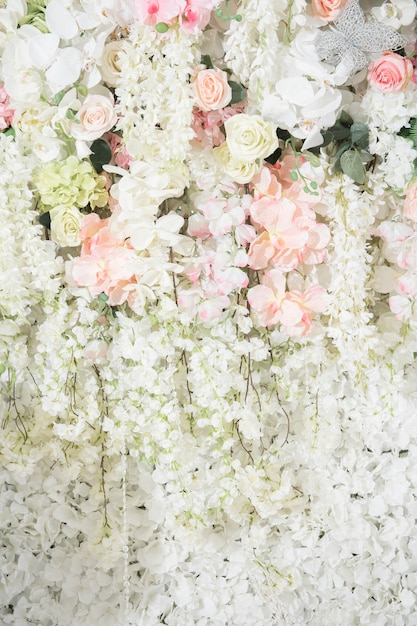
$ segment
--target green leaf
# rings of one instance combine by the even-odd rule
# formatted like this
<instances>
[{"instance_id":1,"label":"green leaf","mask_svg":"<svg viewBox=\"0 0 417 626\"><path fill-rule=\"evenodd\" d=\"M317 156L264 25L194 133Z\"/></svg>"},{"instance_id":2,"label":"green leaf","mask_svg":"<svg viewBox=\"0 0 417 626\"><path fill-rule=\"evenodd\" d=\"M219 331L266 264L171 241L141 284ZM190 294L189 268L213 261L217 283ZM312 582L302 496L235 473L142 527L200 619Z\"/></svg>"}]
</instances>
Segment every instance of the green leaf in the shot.
<instances>
[{"instance_id":1,"label":"green leaf","mask_svg":"<svg viewBox=\"0 0 417 626\"><path fill-rule=\"evenodd\" d=\"M207 69L213 69L213 63L212 63L210 55L206 54L201 56L201 63L205 65Z\"/></svg>"},{"instance_id":2,"label":"green leaf","mask_svg":"<svg viewBox=\"0 0 417 626\"><path fill-rule=\"evenodd\" d=\"M343 141L339 146L336 153L335 153L334 158L337 162L339 160L343 153L352 148L352 146L351 141Z\"/></svg>"},{"instance_id":3,"label":"green leaf","mask_svg":"<svg viewBox=\"0 0 417 626\"><path fill-rule=\"evenodd\" d=\"M232 96L231 100L229 104L234 104L240 102L246 98L246 90L241 84L234 81L228 81L228 83L232 90Z\"/></svg>"},{"instance_id":4,"label":"green leaf","mask_svg":"<svg viewBox=\"0 0 417 626\"><path fill-rule=\"evenodd\" d=\"M13 127L9 127L8 129L4 131L4 135L8 136L15 137L15 131Z\"/></svg>"},{"instance_id":5,"label":"green leaf","mask_svg":"<svg viewBox=\"0 0 417 626\"><path fill-rule=\"evenodd\" d=\"M169 29L169 25L163 22L160 22L155 25L155 30L159 33L161 34L166 33Z\"/></svg>"},{"instance_id":6,"label":"green leaf","mask_svg":"<svg viewBox=\"0 0 417 626\"><path fill-rule=\"evenodd\" d=\"M365 170L360 154L355 150L348 150L342 154L340 160L340 164L343 172L351 178L358 184L363 184L365 181Z\"/></svg>"},{"instance_id":7,"label":"green leaf","mask_svg":"<svg viewBox=\"0 0 417 626\"><path fill-rule=\"evenodd\" d=\"M337 122L336 123L330 130L332 134L335 141L341 141L346 139L351 136L350 130L351 129Z\"/></svg>"},{"instance_id":8,"label":"green leaf","mask_svg":"<svg viewBox=\"0 0 417 626\"><path fill-rule=\"evenodd\" d=\"M2 374L6 371L6 367L2 364L0 364L0 374Z\"/></svg>"},{"instance_id":9,"label":"green leaf","mask_svg":"<svg viewBox=\"0 0 417 626\"><path fill-rule=\"evenodd\" d=\"M353 120L349 114L344 111L342 111L338 121L344 126L346 127L350 127L353 123Z\"/></svg>"},{"instance_id":10,"label":"green leaf","mask_svg":"<svg viewBox=\"0 0 417 626\"><path fill-rule=\"evenodd\" d=\"M64 91L60 91L54 95L53 98L55 104L58 106L64 97L65 93Z\"/></svg>"},{"instance_id":11,"label":"green leaf","mask_svg":"<svg viewBox=\"0 0 417 626\"><path fill-rule=\"evenodd\" d=\"M108 164L111 160L112 156L112 152L110 147L107 142L101 139L98 139L93 142L90 148L92 152L89 158L93 166L97 173L101 173L103 170L103 165Z\"/></svg>"},{"instance_id":12,"label":"green leaf","mask_svg":"<svg viewBox=\"0 0 417 626\"><path fill-rule=\"evenodd\" d=\"M51 225L51 219L49 211L40 215L38 219L39 219L39 223L43 226L49 229L50 229Z\"/></svg>"},{"instance_id":13,"label":"green leaf","mask_svg":"<svg viewBox=\"0 0 417 626\"><path fill-rule=\"evenodd\" d=\"M105 302L107 302L108 298L108 296L104 293L100 293L98 297L100 301Z\"/></svg>"},{"instance_id":14,"label":"green leaf","mask_svg":"<svg viewBox=\"0 0 417 626\"><path fill-rule=\"evenodd\" d=\"M360 122L354 122L350 128L351 135L352 141L355 145L364 149L367 149L369 145L369 131L368 127L364 124Z\"/></svg>"}]
</instances>

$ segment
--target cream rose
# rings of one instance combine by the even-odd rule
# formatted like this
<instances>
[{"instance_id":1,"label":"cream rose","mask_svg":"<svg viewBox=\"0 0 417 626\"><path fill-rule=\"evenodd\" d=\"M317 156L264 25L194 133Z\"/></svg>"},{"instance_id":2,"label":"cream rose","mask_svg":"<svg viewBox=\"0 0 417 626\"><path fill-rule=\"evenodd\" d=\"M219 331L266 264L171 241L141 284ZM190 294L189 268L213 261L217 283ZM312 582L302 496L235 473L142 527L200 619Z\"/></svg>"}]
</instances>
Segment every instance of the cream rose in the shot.
<instances>
[{"instance_id":1,"label":"cream rose","mask_svg":"<svg viewBox=\"0 0 417 626\"><path fill-rule=\"evenodd\" d=\"M51 224L51 239L61 247L74 247L81 244L80 233L81 222L84 217L76 207L68 207L61 205L59 205L50 210Z\"/></svg>"},{"instance_id":2,"label":"cream rose","mask_svg":"<svg viewBox=\"0 0 417 626\"><path fill-rule=\"evenodd\" d=\"M115 40L109 42L104 46L102 58L102 63L100 70L104 82L111 87L117 87L121 72L120 62L122 57L127 55L126 46L127 45L125 40Z\"/></svg>"},{"instance_id":3,"label":"cream rose","mask_svg":"<svg viewBox=\"0 0 417 626\"><path fill-rule=\"evenodd\" d=\"M346 0L312 0L312 10L314 15L330 21L334 20L339 12L343 7L346 3Z\"/></svg>"},{"instance_id":4,"label":"cream rose","mask_svg":"<svg viewBox=\"0 0 417 626\"><path fill-rule=\"evenodd\" d=\"M404 204L403 210L403 214L406 218L411 220L417 223L417 183L415 183L407 189Z\"/></svg>"},{"instance_id":5,"label":"cream rose","mask_svg":"<svg viewBox=\"0 0 417 626\"><path fill-rule=\"evenodd\" d=\"M232 97L232 90L228 83L228 74L217 68L205 69L198 72L192 84L193 92L198 107L204 111L218 110L224 108L230 101Z\"/></svg>"},{"instance_id":6,"label":"cream rose","mask_svg":"<svg viewBox=\"0 0 417 626\"><path fill-rule=\"evenodd\" d=\"M370 86L384 92L400 92L406 87L413 73L413 66L410 60L395 53L391 52L386 52L381 56L370 64L368 70L368 81Z\"/></svg>"},{"instance_id":7,"label":"cream rose","mask_svg":"<svg viewBox=\"0 0 417 626\"><path fill-rule=\"evenodd\" d=\"M229 118L224 124L226 131L226 140L231 156L240 162L247 162L265 158L276 150L278 146L278 139L276 135L276 126L274 123L265 121L260 115L238 114Z\"/></svg>"},{"instance_id":8,"label":"cream rose","mask_svg":"<svg viewBox=\"0 0 417 626\"><path fill-rule=\"evenodd\" d=\"M92 141L101 137L106 132L110 130L116 123L117 119L117 115L114 108L113 100L109 97L102 95L88 95L77 113L76 118L79 122L72 125L72 133L75 138L87 141Z\"/></svg>"},{"instance_id":9,"label":"cream rose","mask_svg":"<svg viewBox=\"0 0 417 626\"><path fill-rule=\"evenodd\" d=\"M229 148L226 142L225 142L218 147L213 149L215 157L219 165L223 170L227 174L236 182L240 184L244 184L250 182L253 177L260 171L262 164L257 162L256 160L244 161L237 159L230 154Z\"/></svg>"}]
</instances>

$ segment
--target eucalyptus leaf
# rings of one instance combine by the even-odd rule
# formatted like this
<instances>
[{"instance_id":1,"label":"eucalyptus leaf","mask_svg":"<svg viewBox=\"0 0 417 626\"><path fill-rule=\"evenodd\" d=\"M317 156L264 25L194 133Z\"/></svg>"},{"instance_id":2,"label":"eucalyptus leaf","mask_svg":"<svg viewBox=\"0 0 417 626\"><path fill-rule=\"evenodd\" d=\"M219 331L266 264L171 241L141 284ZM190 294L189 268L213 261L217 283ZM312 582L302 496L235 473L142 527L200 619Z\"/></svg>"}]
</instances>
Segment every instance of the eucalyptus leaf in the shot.
<instances>
[{"instance_id":1,"label":"eucalyptus leaf","mask_svg":"<svg viewBox=\"0 0 417 626\"><path fill-rule=\"evenodd\" d=\"M351 141L344 141L344 142L340 144L333 158L337 161L340 159L343 153L352 148L352 145Z\"/></svg>"},{"instance_id":2,"label":"eucalyptus leaf","mask_svg":"<svg viewBox=\"0 0 417 626\"><path fill-rule=\"evenodd\" d=\"M228 81L228 83L232 90L232 96L231 100L229 104L235 104L239 102L240 102L246 98L246 91L242 85L241 84L234 81Z\"/></svg>"},{"instance_id":3,"label":"eucalyptus leaf","mask_svg":"<svg viewBox=\"0 0 417 626\"><path fill-rule=\"evenodd\" d=\"M357 184L363 184L365 181L365 170L364 166L362 162L361 156L358 151L354 150L348 150L341 155L340 161L340 165L344 173L354 180Z\"/></svg>"},{"instance_id":4,"label":"eucalyptus leaf","mask_svg":"<svg viewBox=\"0 0 417 626\"><path fill-rule=\"evenodd\" d=\"M364 149L368 148L369 144L369 131L368 127L364 124L360 122L354 122L350 128L352 142L356 145Z\"/></svg>"},{"instance_id":5,"label":"eucalyptus leaf","mask_svg":"<svg viewBox=\"0 0 417 626\"><path fill-rule=\"evenodd\" d=\"M347 112L343 111L342 111L338 121L344 126L349 127L353 124L353 120L352 118Z\"/></svg>"},{"instance_id":6,"label":"eucalyptus leaf","mask_svg":"<svg viewBox=\"0 0 417 626\"><path fill-rule=\"evenodd\" d=\"M108 164L111 160L112 156L112 152L110 147L107 142L101 139L98 139L93 142L90 148L92 152L89 157L92 164L97 173L101 173L103 170L103 165Z\"/></svg>"},{"instance_id":7,"label":"eucalyptus leaf","mask_svg":"<svg viewBox=\"0 0 417 626\"><path fill-rule=\"evenodd\" d=\"M347 127L337 122L336 123L331 129L330 129L332 133L334 141L340 141L346 139L351 136L350 128Z\"/></svg>"}]
</instances>

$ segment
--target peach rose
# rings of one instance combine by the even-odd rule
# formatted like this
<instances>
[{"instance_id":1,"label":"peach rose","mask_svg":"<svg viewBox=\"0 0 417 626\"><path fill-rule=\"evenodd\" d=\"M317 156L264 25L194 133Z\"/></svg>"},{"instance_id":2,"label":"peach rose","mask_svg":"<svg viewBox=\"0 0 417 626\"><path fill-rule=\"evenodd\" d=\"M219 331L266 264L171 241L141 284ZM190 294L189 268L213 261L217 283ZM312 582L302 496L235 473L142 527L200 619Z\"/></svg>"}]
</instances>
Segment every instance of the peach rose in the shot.
<instances>
[{"instance_id":1,"label":"peach rose","mask_svg":"<svg viewBox=\"0 0 417 626\"><path fill-rule=\"evenodd\" d=\"M413 73L413 66L410 60L395 53L391 52L386 52L381 56L370 64L368 70L368 81L370 86L384 92L400 92L406 87Z\"/></svg>"},{"instance_id":2,"label":"peach rose","mask_svg":"<svg viewBox=\"0 0 417 626\"><path fill-rule=\"evenodd\" d=\"M117 115L114 108L113 100L109 97L102 95L88 95L77 113L76 118L79 122L72 125L72 135L77 139L88 141L92 141L101 137L106 132L110 130L116 123L117 119Z\"/></svg>"},{"instance_id":3,"label":"peach rose","mask_svg":"<svg viewBox=\"0 0 417 626\"><path fill-rule=\"evenodd\" d=\"M192 84L195 100L199 108L204 111L211 111L221 109L228 105L232 97L232 90L228 83L228 74L217 68L200 70Z\"/></svg>"},{"instance_id":4,"label":"peach rose","mask_svg":"<svg viewBox=\"0 0 417 626\"><path fill-rule=\"evenodd\" d=\"M336 17L339 12L343 7L346 3L347 0L312 0L312 9L313 13L316 17L320 17L329 21L333 21Z\"/></svg>"},{"instance_id":5,"label":"peach rose","mask_svg":"<svg viewBox=\"0 0 417 626\"><path fill-rule=\"evenodd\" d=\"M417 182L411 186L407 189L404 203L403 212L404 216L412 221L417 222Z\"/></svg>"}]
</instances>

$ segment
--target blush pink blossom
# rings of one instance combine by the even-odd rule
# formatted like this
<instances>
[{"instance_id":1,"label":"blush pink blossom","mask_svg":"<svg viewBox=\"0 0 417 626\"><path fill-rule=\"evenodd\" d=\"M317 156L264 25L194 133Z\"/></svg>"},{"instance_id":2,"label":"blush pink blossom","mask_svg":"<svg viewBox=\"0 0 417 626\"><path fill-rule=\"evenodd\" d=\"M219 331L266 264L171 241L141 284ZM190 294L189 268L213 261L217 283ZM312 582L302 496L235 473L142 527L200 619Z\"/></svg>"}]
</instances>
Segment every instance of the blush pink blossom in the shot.
<instances>
[{"instance_id":1,"label":"blush pink blossom","mask_svg":"<svg viewBox=\"0 0 417 626\"><path fill-rule=\"evenodd\" d=\"M80 232L83 242L80 256L73 260L71 268L71 277L76 285L89 288L90 293L94 296L104 293L108 296L108 304L112 306L121 304L129 298L131 284L136 282L135 269L136 253L127 241L115 238L111 232L108 219L102 220L95 214L90 214L83 219Z\"/></svg>"},{"instance_id":2,"label":"blush pink blossom","mask_svg":"<svg viewBox=\"0 0 417 626\"><path fill-rule=\"evenodd\" d=\"M251 307L255 312L260 323L266 327L280 325L281 330L289 336L299 336L308 334L311 328L313 313L323 313L328 309L329 300L325 290L318 286L312 286L304 292L292 291L286 292L286 280L284 274L279 270L272 270L265 273L262 284L256 286L248 290L248 300Z\"/></svg>"},{"instance_id":3,"label":"blush pink blossom","mask_svg":"<svg viewBox=\"0 0 417 626\"><path fill-rule=\"evenodd\" d=\"M263 280L263 284L257 285L248 290L248 301L251 307L256 313L259 320L262 325L267 327L277 325L280 320L282 303L285 296L286 282L284 274L278 268L265 273Z\"/></svg>"},{"instance_id":4,"label":"blush pink blossom","mask_svg":"<svg viewBox=\"0 0 417 626\"><path fill-rule=\"evenodd\" d=\"M12 123L14 114L14 110L9 108L9 103L10 99L8 94L4 87L0 87L0 131L7 129Z\"/></svg>"},{"instance_id":5,"label":"blush pink blossom","mask_svg":"<svg viewBox=\"0 0 417 626\"><path fill-rule=\"evenodd\" d=\"M143 24L154 26L161 22L169 24L177 17L185 11L187 4L186 0L136 0L134 16L137 19Z\"/></svg>"},{"instance_id":6,"label":"blush pink blossom","mask_svg":"<svg viewBox=\"0 0 417 626\"><path fill-rule=\"evenodd\" d=\"M196 34L200 30L204 29L208 24L214 4L213 0L187 0L185 10L181 13L180 20L182 29L186 32Z\"/></svg>"},{"instance_id":7,"label":"blush pink blossom","mask_svg":"<svg viewBox=\"0 0 417 626\"><path fill-rule=\"evenodd\" d=\"M296 205L288 199L281 199L273 202L266 198L262 199L252 204L250 211L255 226L264 231L250 244L249 253L249 266L253 269L262 269L271 265L287 272L293 269L299 264L299 254L305 249L308 239L308 231L296 225L297 209Z\"/></svg>"}]
</instances>

